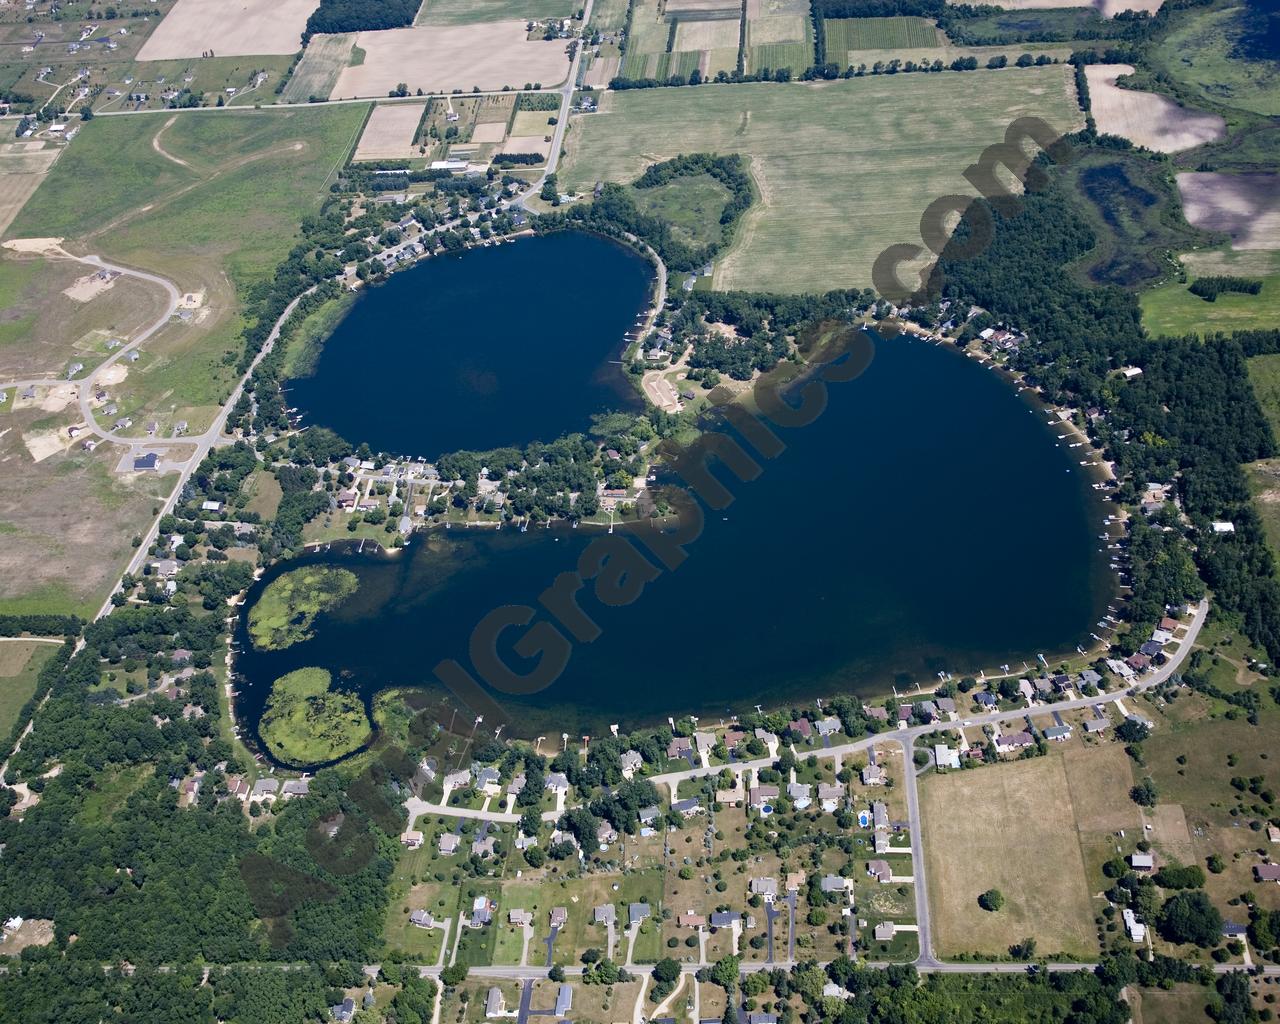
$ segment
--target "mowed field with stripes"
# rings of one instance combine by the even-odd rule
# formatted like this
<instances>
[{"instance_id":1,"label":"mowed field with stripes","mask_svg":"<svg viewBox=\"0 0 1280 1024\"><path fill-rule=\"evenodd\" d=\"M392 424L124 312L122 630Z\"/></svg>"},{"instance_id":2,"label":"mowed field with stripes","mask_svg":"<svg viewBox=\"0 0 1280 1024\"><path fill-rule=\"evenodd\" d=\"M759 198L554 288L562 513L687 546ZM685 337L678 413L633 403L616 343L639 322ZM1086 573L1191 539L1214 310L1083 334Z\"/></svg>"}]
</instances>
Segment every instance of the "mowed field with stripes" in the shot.
<instances>
[{"instance_id":1,"label":"mowed field with stripes","mask_svg":"<svg viewBox=\"0 0 1280 1024\"><path fill-rule=\"evenodd\" d=\"M744 217L733 245L715 267L714 286L721 289L744 288L790 293L870 285L873 260L890 244L919 241L919 216L934 199L953 193L973 193L962 172L1020 116L1038 115L1062 132L1082 125L1069 66L1036 68L871 77L819 83L721 85L606 93L599 113L573 120L560 176L564 185L589 189L598 181L630 182L650 164L687 152L741 153L748 157L760 198Z\"/></svg>"}]
</instances>

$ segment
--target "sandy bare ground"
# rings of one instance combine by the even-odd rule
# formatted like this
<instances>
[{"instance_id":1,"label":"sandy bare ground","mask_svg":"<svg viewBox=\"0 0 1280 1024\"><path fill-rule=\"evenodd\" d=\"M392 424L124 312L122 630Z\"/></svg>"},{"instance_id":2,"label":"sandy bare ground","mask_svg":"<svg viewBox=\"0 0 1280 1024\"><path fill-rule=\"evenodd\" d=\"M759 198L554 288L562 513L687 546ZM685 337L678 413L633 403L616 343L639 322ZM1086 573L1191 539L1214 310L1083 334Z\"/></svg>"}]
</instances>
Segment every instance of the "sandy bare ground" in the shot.
<instances>
[{"instance_id":1,"label":"sandy bare ground","mask_svg":"<svg viewBox=\"0 0 1280 1024\"><path fill-rule=\"evenodd\" d=\"M1183 204L1184 214L1188 222L1203 229L1224 232L1230 236L1232 248L1240 250L1280 250L1280 174L1245 174L1235 175L1205 172L1179 173L1176 177Z\"/></svg>"},{"instance_id":2,"label":"sandy bare ground","mask_svg":"<svg viewBox=\"0 0 1280 1024\"><path fill-rule=\"evenodd\" d=\"M62 237L11 239L3 243L3 247L19 253L56 256L65 256L66 254L61 248Z\"/></svg>"},{"instance_id":3,"label":"sandy bare ground","mask_svg":"<svg viewBox=\"0 0 1280 1024\"><path fill-rule=\"evenodd\" d=\"M175 156L167 151L163 148L160 141L161 137L174 123L177 119L177 115L172 115L160 128L152 138L152 146L153 150L165 158L174 163L184 167L189 167L190 165L187 161Z\"/></svg>"},{"instance_id":4,"label":"sandy bare ground","mask_svg":"<svg viewBox=\"0 0 1280 1024\"><path fill-rule=\"evenodd\" d=\"M1116 84L1118 77L1134 73L1133 66L1120 64L1086 66L1086 72L1093 116L1101 132L1118 136L1157 152L1170 153L1186 150L1222 137L1225 132L1225 120L1220 116L1186 109L1166 97L1154 93L1124 89Z\"/></svg>"},{"instance_id":5,"label":"sandy bare ground","mask_svg":"<svg viewBox=\"0 0 1280 1024\"><path fill-rule=\"evenodd\" d=\"M5 231L37 188L62 151L62 147L45 147L43 142L26 141L0 145L0 234Z\"/></svg>"},{"instance_id":6,"label":"sandy bare ground","mask_svg":"<svg viewBox=\"0 0 1280 1024\"><path fill-rule=\"evenodd\" d=\"M425 101L421 103L403 104L380 104L375 107L360 138L355 155L355 160L369 160L407 158L412 152L414 137L427 105Z\"/></svg>"},{"instance_id":7,"label":"sandy bare ground","mask_svg":"<svg viewBox=\"0 0 1280 1024\"><path fill-rule=\"evenodd\" d=\"M200 57L205 51L212 50L216 56L283 55L295 53L301 49L301 35L308 18L318 5L318 0L179 0L143 45L138 56L139 61L154 61Z\"/></svg>"},{"instance_id":8,"label":"sandy bare ground","mask_svg":"<svg viewBox=\"0 0 1280 1024\"><path fill-rule=\"evenodd\" d=\"M505 86L518 88L529 82L540 82L545 88L563 82L569 66L564 41L528 40L524 21L507 21L472 25L440 27L428 26L358 33L355 45L367 52L363 64L343 69L332 92L330 99L383 96L403 81L411 91L441 92L456 89L498 90Z\"/></svg>"},{"instance_id":9,"label":"sandy bare ground","mask_svg":"<svg viewBox=\"0 0 1280 1024\"><path fill-rule=\"evenodd\" d=\"M109 289L114 285L117 275L110 272L101 271L80 277L67 288L63 290L63 294L74 301L85 303L90 301Z\"/></svg>"}]
</instances>

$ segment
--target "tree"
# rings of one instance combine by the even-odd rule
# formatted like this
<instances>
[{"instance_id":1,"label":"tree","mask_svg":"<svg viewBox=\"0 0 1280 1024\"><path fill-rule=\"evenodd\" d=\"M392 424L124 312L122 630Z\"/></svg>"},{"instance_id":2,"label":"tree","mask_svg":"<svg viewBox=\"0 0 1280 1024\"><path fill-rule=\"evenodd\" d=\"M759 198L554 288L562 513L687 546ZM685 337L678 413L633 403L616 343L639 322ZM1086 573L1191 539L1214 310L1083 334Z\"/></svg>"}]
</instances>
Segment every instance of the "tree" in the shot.
<instances>
[{"instance_id":1,"label":"tree","mask_svg":"<svg viewBox=\"0 0 1280 1024\"><path fill-rule=\"evenodd\" d=\"M681 971L680 964L669 956L658 961L653 968L652 977L658 982L665 985L673 984L679 978Z\"/></svg>"},{"instance_id":2,"label":"tree","mask_svg":"<svg viewBox=\"0 0 1280 1024\"><path fill-rule=\"evenodd\" d=\"M1155 784L1150 777L1145 777L1141 783L1131 788L1130 793L1131 799L1140 806L1149 807L1155 806L1158 794Z\"/></svg>"},{"instance_id":3,"label":"tree","mask_svg":"<svg viewBox=\"0 0 1280 1024\"><path fill-rule=\"evenodd\" d=\"M732 955L723 958L715 963L711 969L711 980L729 992L733 992L736 988L740 970L740 961L738 956Z\"/></svg>"},{"instance_id":4,"label":"tree","mask_svg":"<svg viewBox=\"0 0 1280 1024\"><path fill-rule=\"evenodd\" d=\"M1158 926L1161 935L1169 941L1180 944L1192 943L1203 948L1210 948L1218 943L1222 935L1222 916L1202 890L1191 890L1177 893L1165 902L1159 913Z\"/></svg>"},{"instance_id":5,"label":"tree","mask_svg":"<svg viewBox=\"0 0 1280 1024\"><path fill-rule=\"evenodd\" d=\"M550 968L548 975L549 980L560 983L564 982L566 976L563 968L559 965L555 965Z\"/></svg>"},{"instance_id":6,"label":"tree","mask_svg":"<svg viewBox=\"0 0 1280 1024\"><path fill-rule=\"evenodd\" d=\"M1009 948L1010 955L1016 960L1030 960L1034 958L1036 954L1036 940L1032 937L1027 937L1020 942L1012 944Z\"/></svg>"},{"instance_id":7,"label":"tree","mask_svg":"<svg viewBox=\"0 0 1280 1024\"><path fill-rule=\"evenodd\" d=\"M1004 902L1004 898L1000 890L994 888L981 893L978 898L978 903L981 908L990 912L996 912L1003 908Z\"/></svg>"},{"instance_id":8,"label":"tree","mask_svg":"<svg viewBox=\"0 0 1280 1024\"><path fill-rule=\"evenodd\" d=\"M468 973L467 965L454 963L448 966L441 972L440 979L443 984L449 987L455 987L461 984L466 978Z\"/></svg>"}]
</instances>

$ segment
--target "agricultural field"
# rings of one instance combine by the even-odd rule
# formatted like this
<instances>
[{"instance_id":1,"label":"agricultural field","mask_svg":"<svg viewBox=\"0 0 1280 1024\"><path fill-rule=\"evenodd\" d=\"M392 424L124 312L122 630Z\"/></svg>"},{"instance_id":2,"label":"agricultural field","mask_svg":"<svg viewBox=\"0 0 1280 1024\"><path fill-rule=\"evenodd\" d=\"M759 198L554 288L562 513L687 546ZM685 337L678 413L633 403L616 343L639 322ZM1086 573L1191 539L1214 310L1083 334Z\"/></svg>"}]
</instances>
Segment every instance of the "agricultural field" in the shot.
<instances>
[{"instance_id":1,"label":"agricultural field","mask_svg":"<svg viewBox=\"0 0 1280 1024\"><path fill-rule=\"evenodd\" d=\"M569 66L564 40L529 39L524 21L505 21L445 26L424 26L358 33L354 47L365 54L362 62L343 68L329 97L333 99L385 95L403 82L411 92L447 92L454 89L500 90L505 87L519 88L529 82L550 86L563 82Z\"/></svg>"},{"instance_id":2,"label":"agricultural field","mask_svg":"<svg viewBox=\"0 0 1280 1024\"><path fill-rule=\"evenodd\" d=\"M1232 248L1238 250L1280 250L1280 174L1225 174L1210 172L1188 172L1177 174L1177 184L1182 197L1184 215L1189 223L1204 230L1224 233L1230 238Z\"/></svg>"},{"instance_id":3,"label":"agricultural field","mask_svg":"<svg viewBox=\"0 0 1280 1024\"><path fill-rule=\"evenodd\" d=\"M669 3L664 7L656 0L634 0L630 31L620 69L621 77L633 79L653 78L664 79L676 74L686 78L696 69L703 78L713 77L719 70L730 71L736 69L740 39L741 6L733 0L708 0L704 3L679 6Z\"/></svg>"},{"instance_id":4,"label":"agricultural field","mask_svg":"<svg viewBox=\"0 0 1280 1024\"><path fill-rule=\"evenodd\" d=\"M207 50L224 56L279 55L296 53L301 47L301 36L310 15L318 5L318 0L242 0L238 12L233 15L224 7L199 0L179 0L151 34L137 56L140 61L157 61L201 57Z\"/></svg>"},{"instance_id":5,"label":"agricultural field","mask_svg":"<svg viewBox=\"0 0 1280 1024\"><path fill-rule=\"evenodd\" d=\"M1206 8L1192 8L1174 15L1171 29L1151 50L1152 63L1207 104L1225 106L1270 116L1280 115L1280 68L1273 59L1250 59L1241 55L1241 43L1249 24L1249 11L1245 4L1229 2Z\"/></svg>"},{"instance_id":6,"label":"agricultural field","mask_svg":"<svg viewBox=\"0 0 1280 1024\"><path fill-rule=\"evenodd\" d=\"M598 180L631 182L650 164L692 151L747 154L761 198L745 215L735 243L716 267L713 286L791 292L871 285L871 264L886 247L918 236L919 215L937 196L972 190L961 174L1017 115L1035 114L1066 131L1081 123L1068 68L1044 67L991 72L866 78L783 87L771 85L707 86L687 90L607 93L599 113L572 121L560 177L567 186L589 189Z\"/></svg>"},{"instance_id":7,"label":"agricultural field","mask_svg":"<svg viewBox=\"0 0 1280 1024\"><path fill-rule=\"evenodd\" d=\"M1154 14L1160 7L1164 0L998 0L990 6L1017 11L1035 11L1064 8L1093 8L1106 17L1112 17L1123 11L1143 11Z\"/></svg>"},{"instance_id":8,"label":"agricultural field","mask_svg":"<svg viewBox=\"0 0 1280 1024\"><path fill-rule=\"evenodd\" d=\"M415 142L427 108L427 101L413 103L383 104L376 105L361 135L355 154L355 160L371 160L404 159L416 154Z\"/></svg>"},{"instance_id":9,"label":"agricultural field","mask_svg":"<svg viewBox=\"0 0 1280 1024\"><path fill-rule=\"evenodd\" d=\"M1132 781L1127 759L1119 744L1087 750L1080 743L1038 757L977 770L926 776L921 782L921 810L937 946L942 957L971 952L1003 956L1011 944L1032 936L1043 954L1063 953L1088 959L1097 954L1094 914L1101 908L1092 897L1103 879L1095 871L1114 851L1114 833L1137 829L1140 816L1127 795ZM983 911L976 902L981 892L999 889L1006 902L999 912Z\"/></svg>"},{"instance_id":10,"label":"agricultural field","mask_svg":"<svg viewBox=\"0 0 1280 1024\"><path fill-rule=\"evenodd\" d=\"M59 644L30 640L6 639L0 642L0 733L7 736L15 723L23 706L34 694L40 669L59 649Z\"/></svg>"},{"instance_id":11,"label":"agricultural field","mask_svg":"<svg viewBox=\"0 0 1280 1024\"><path fill-rule=\"evenodd\" d=\"M1188 277L1187 282L1173 282L1142 292L1139 297L1144 325L1150 334L1176 336L1192 333L1204 335L1211 332L1269 328L1280 321L1280 252L1234 250L1185 253L1180 258ZM1188 286L1201 276L1238 276L1262 280L1262 291L1258 294L1222 293L1211 303L1189 292ZM1280 390L1275 397L1280 411ZM1276 421L1277 432L1280 437L1280 420Z\"/></svg>"},{"instance_id":12,"label":"agricultural field","mask_svg":"<svg viewBox=\"0 0 1280 1024\"><path fill-rule=\"evenodd\" d=\"M344 68L362 62L364 58L363 50L358 55L354 48L357 33L336 33L332 34L317 34L309 41L301 61L291 76L281 97L284 102L293 103L306 102L313 98L324 99L330 96Z\"/></svg>"},{"instance_id":13,"label":"agricultural field","mask_svg":"<svg viewBox=\"0 0 1280 1024\"><path fill-rule=\"evenodd\" d=\"M1156 152L1171 153L1193 148L1221 138L1225 133L1225 120L1219 115L1188 110L1163 95L1117 86L1117 78L1134 73L1133 66L1120 64L1104 65L1087 66L1085 72L1089 87L1091 110L1100 132L1119 136Z\"/></svg>"},{"instance_id":14,"label":"agricultural field","mask_svg":"<svg viewBox=\"0 0 1280 1024\"><path fill-rule=\"evenodd\" d=\"M591 18L588 28L588 39L595 31L605 35L618 32L624 28L629 4L626 0L596 0L592 7Z\"/></svg>"},{"instance_id":15,"label":"agricultural field","mask_svg":"<svg viewBox=\"0 0 1280 1024\"><path fill-rule=\"evenodd\" d=\"M796 77L815 60L812 22L809 16L809 5L801 0L747 0L747 27L745 43L745 69L749 72L758 71L766 67L774 69L790 67Z\"/></svg>"},{"instance_id":16,"label":"agricultural field","mask_svg":"<svg viewBox=\"0 0 1280 1024\"><path fill-rule=\"evenodd\" d=\"M582 7L573 0L424 0L415 21L416 25L453 26L510 21L541 21L570 18Z\"/></svg>"},{"instance_id":17,"label":"agricultural field","mask_svg":"<svg viewBox=\"0 0 1280 1024\"><path fill-rule=\"evenodd\" d=\"M0 237L5 237L8 227L26 202L38 187L63 150L62 146L41 140L31 139L0 144Z\"/></svg>"},{"instance_id":18,"label":"agricultural field","mask_svg":"<svg viewBox=\"0 0 1280 1024\"><path fill-rule=\"evenodd\" d=\"M828 19L823 23L829 59L836 59L838 53L856 50L905 49L937 46L940 42L940 33L930 21L914 17L875 17L851 19Z\"/></svg>"}]
</instances>

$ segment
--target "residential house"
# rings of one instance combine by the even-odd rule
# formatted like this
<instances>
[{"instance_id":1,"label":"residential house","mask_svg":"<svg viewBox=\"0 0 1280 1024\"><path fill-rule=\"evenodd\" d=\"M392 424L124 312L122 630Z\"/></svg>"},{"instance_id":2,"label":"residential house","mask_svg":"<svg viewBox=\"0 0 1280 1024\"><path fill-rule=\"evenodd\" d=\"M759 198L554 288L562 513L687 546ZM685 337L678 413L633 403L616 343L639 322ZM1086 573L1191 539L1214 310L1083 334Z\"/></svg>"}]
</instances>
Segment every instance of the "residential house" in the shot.
<instances>
[{"instance_id":1,"label":"residential house","mask_svg":"<svg viewBox=\"0 0 1280 1024\"><path fill-rule=\"evenodd\" d=\"M638 816L639 820L642 825L651 825L658 820L661 815L660 807L653 805L641 808L638 812Z\"/></svg>"},{"instance_id":2,"label":"residential house","mask_svg":"<svg viewBox=\"0 0 1280 1024\"><path fill-rule=\"evenodd\" d=\"M896 924L892 921L881 921L875 925L873 932L874 940L884 942L893 940L896 933Z\"/></svg>"},{"instance_id":3,"label":"residential house","mask_svg":"<svg viewBox=\"0 0 1280 1024\"><path fill-rule=\"evenodd\" d=\"M759 810L773 803L778 798L780 791L777 786L770 784L762 784L749 788L749 801L751 808Z\"/></svg>"},{"instance_id":4,"label":"residential house","mask_svg":"<svg viewBox=\"0 0 1280 1024\"><path fill-rule=\"evenodd\" d=\"M819 783L817 788L819 800L824 811L831 813L838 809L840 802L844 799L845 789L842 784L828 783Z\"/></svg>"},{"instance_id":5,"label":"residential house","mask_svg":"<svg viewBox=\"0 0 1280 1024\"><path fill-rule=\"evenodd\" d=\"M992 709L998 707L998 700L996 696L988 691L980 691L974 694L974 701L985 708Z\"/></svg>"},{"instance_id":6,"label":"residential house","mask_svg":"<svg viewBox=\"0 0 1280 1024\"><path fill-rule=\"evenodd\" d=\"M566 775L561 772L551 772L546 776L545 783L545 788L550 791L557 794L567 793L569 789L569 783Z\"/></svg>"},{"instance_id":7,"label":"residential house","mask_svg":"<svg viewBox=\"0 0 1280 1024\"><path fill-rule=\"evenodd\" d=\"M637 902L635 903L630 903L628 909L628 923L629 927L634 927L639 925L650 916L651 912L649 905L643 902Z\"/></svg>"},{"instance_id":8,"label":"residential house","mask_svg":"<svg viewBox=\"0 0 1280 1024\"><path fill-rule=\"evenodd\" d=\"M1003 733L994 741L998 751L1006 752L1023 749L1034 745L1035 741L1029 732L1024 730L1015 732Z\"/></svg>"},{"instance_id":9,"label":"residential house","mask_svg":"<svg viewBox=\"0 0 1280 1024\"><path fill-rule=\"evenodd\" d=\"M303 797L309 795L309 779L291 779L284 782L280 792L281 799L285 800L297 797ZM184 717L187 711L184 707Z\"/></svg>"},{"instance_id":10,"label":"residential house","mask_svg":"<svg viewBox=\"0 0 1280 1024\"><path fill-rule=\"evenodd\" d=\"M452 790L463 789L470 788L472 777L470 772L463 770L452 772L446 775L443 784L445 789Z\"/></svg>"},{"instance_id":11,"label":"residential house","mask_svg":"<svg viewBox=\"0 0 1280 1024\"><path fill-rule=\"evenodd\" d=\"M418 928L430 929L435 927L435 921L433 915L427 910L420 909L412 911L409 917L410 923Z\"/></svg>"},{"instance_id":12,"label":"residential house","mask_svg":"<svg viewBox=\"0 0 1280 1024\"><path fill-rule=\"evenodd\" d=\"M841 730L842 724L839 718L834 716L829 716L818 721L816 724L817 731L820 737L826 738L838 734Z\"/></svg>"},{"instance_id":13,"label":"residential house","mask_svg":"<svg viewBox=\"0 0 1280 1024\"><path fill-rule=\"evenodd\" d=\"M265 802L271 802L276 799L280 783L278 779L264 776L255 782L250 795L250 800L259 800Z\"/></svg>"},{"instance_id":14,"label":"residential house","mask_svg":"<svg viewBox=\"0 0 1280 1024\"><path fill-rule=\"evenodd\" d=\"M677 736L672 739L667 748L667 756L672 759L686 757L692 753L693 748L691 740L686 737L681 737Z\"/></svg>"},{"instance_id":15,"label":"residential house","mask_svg":"<svg viewBox=\"0 0 1280 1024\"><path fill-rule=\"evenodd\" d=\"M715 911L710 916L709 922L712 928L725 928L732 927L740 918L739 912L725 911Z\"/></svg>"},{"instance_id":16,"label":"residential house","mask_svg":"<svg viewBox=\"0 0 1280 1024\"><path fill-rule=\"evenodd\" d=\"M690 911L677 915L677 927L683 927L700 928L706 925L706 918L702 915Z\"/></svg>"},{"instance_id":17,"label":"residential house","mask_svg":"<svg viewBox=\"0 0 1280 1024\"><path fill-rule=\"evenodd\" d=\"M472 856L484 859L495 855L495 838L492 836L486 836L473 841L470 848Z\"/></svg>"},{"instance_id":18,"label":"residential house","mask_svg":"<svg viewBox=\"0 0 1280 1024\"><path fill-rule=\"evenodd\" d=\"M776 897L778 890L777 879L770 877L752 878L749 883L749 890L751 894L760 896L767 902L772 902Z\"/></svg>"},{"instance_id":19,"label":"residential house","mask_svg":"<svg viewBox=\"0 0 1280 1024\"><path fill-rule=\"evenodd\" d=\"M935 702L940 712L949 715L954 715L956 712L956 704L954 699L949 697L937 697Z\"/></svg>"},{"instance_id":20,"label":"residential house","mask_svg":"<svg viewBox=\"0 0 1280 1024\"><path fill-rule=\"evenodd\" d=\"M789 725L789 731L807 741L812 737L812 727L809 719L801 717L793 721Z\"/></svg>"},{"instance_id":21,"label":"residential house","mask_svg":"<svg viewBox=\"0 0 1280 1024\"><path fill-rule=\"evenodd\" d=\"M888 883L891 881L892 873L890 866L887 861L880 859L876 859L868 862L867 871L868 875L876 879L881 883Z\"/></svg>"},{"instance_id":22,"label":"residential house","mask_svg":"<svg viewBox=\"0 0 1280 1024\"><path fill-rule=\"evenodd\" d=\"M551 908L549 915L549 926L554 929L563 928L567 921L567 908L562 906Z\"/></svg>"},{"instance_id":23,"label":"residential house","mask_svg":"<svg viewBox=\"0 0 1280 1024\"><path fill-rule=\"evenodd\" d=\"M400 839L401 845L410 850L415 850L420 848L424 841L424 836L421 831L409 829L401 834Z\"/></svg>"},{"instance_id":24,"label":"residential house","mask_svg":"<svg viewBox=\"0 0 1280 1024\"><path fill-rule=\"evenodd\" d=\"M616 917L616 909L613 904L610 903L594 907L593 916L594 924L604 925L608 926L614 924Z\"/></svg>"},{"instance_id":25,"label":"residential house","mask_svg":"<svg viewBox=\"0 0 1280 1024\"><path fill-rule=\"evenodd\" d=\"M1130 855L1130 866L1136 871L1147 873L1154 871L1155 867L1155 858L1153 854L1148 852L1136 852Z\"/></svg>"},{"instance_id":26,"label":"residential house","mask_svg":"<svg viewBox=\"0 0 1280 1024\"><path fill-rule=\"evenodd\" d=\"M438 844L441 855L448 856L456 853L460 846L461 840L457 834L453 833L444 833L439 836Z\"/></svg>"},{"instance_id":27,"label":"residential house","mask_svg":"<svg viewBox=\"0 0 1280 1024\"><path fill-rule=\"evenodd\" d=\"M1043 730L1044 737L1049 740L1061 742L1070 739L1072 732L1071 726L1063 724L1049 727Z\"/></svg>"},{"instance_id":28,"label":"residential house","mask_svg":"<svg viewBox=\"0 0 1280 1024\"><path fill-rule=\"evenodd\" d=\"M488 990L485 1003L485 1017L496 1017L505 1015L505 998L500 988L496 986L492 986Z\"/></svg>"},{"instance_id":29,"label":"residential house","mask_svg":"<svg viewBox=\"0 0 1280 1024\"><path fill-rule=\"evenodd\" d=\"M341 1003L333 1005L329 1009L330 1016L335 1020L341 1022L348 1022L352 1020L355 1009L354 999L351 997L345 997Z\"/></svg>"},{"instance_id":30,"label":"residential house","mask_svg":"<svg viewBox=\"0 0 1280 1024\"><path fill-rule=\"evenodd\" d=\"M1133 910L1127 907L1122 910L1122 917L1126 933L1133 942L1138 943L1146 942L1146 925L1138 921Z\"/></svg>"},{"instance_id":31,"label":"residential house","mask_svg":"<svg viewBox=\"0 0 1280 1024\"><path fill-rule=\"evenodd\" d=\"M709 755L716 744L716 738L713 733L704 731L694 732L693 740L695 748L700 755Z\"/></svg>"},{"instance_id":32,"label":"residential house","mask_svg":"<svg viewBox=\"0 0 1280 1024\"><path fill-rule=\"evenodd\" d=\"M618 834L611 824L606 821L602 821L597 830L597 843L602 846L611 844L618 839Z\"/></svg>"},{"instance_id":33,"label":"residential house","mask_svg":"<svg viewBox=\"0 0 1280 1024\"><path fill-rule=\"evenodd\" d=\"M934 748L934 759L938 768L951 769L960 769L959 751L951 749L947 744L936 744Z\"/></svg>"},{"instance_id":34,"label":"residential house","mask_svg":"<svg viewBox=\"0 0 1280 1024\"><path fill-rule=\"evenodd\" d=\"M835 893L850 893L853 885L851 880L838 875L829 874L823 876L820 882L821 891L828 894Z\"/></svg>"},{"instance_id":35,"label":"residential house","mask_svg":"<svg viewBox=\"0 0 1280 1024\"><path fill-rule=\"evenodd\" d=\"M1280 864L1263 864L1255 865L1253 869L1255 880L1261 882L1280 882Z\"/></svg>"},{"instance_id":36,"label":"residential house","mask_svg":"<svg viewBox=\"0 0 1280 1024\"><path fill-rule=\"evenodd\" d=\"M703 808L699 800L695 798L688 798L676 801L672 805L672 810L686 819L703 812Z\"/></svg>"},{"instance_id":37,"label":"residential house","mask_svg":"<svg viewBox=\"0 0 1280 1024\"><path fill-rule=\"evenodd\" d=\"M812 786L808 784L792 783L787 786L787 793L796 810L804 810L812 804Z\"/></svg>"},{"instance_id":38,"label":"residential house","mask_svg":"<svg viewBox=\"0 0 1280 1024\"><path fill-rule=\"evenodd\" d=\"M886 782L886 773L879 765L869 764L861 771L861 781L864 786L873 786L884 785Z\"/></svg>"},{"instance_id":39,"label":"residential house","mask_svg":"<svg viewBox=\"0 0 1280 1024\"><path fill-rule=\"evenodd\" d=\"M864 704L862 707L863 712L868 718L887 723L889 716L886 708Z\"/></svg>"},{"instance_id":40,"label":"residential house","mask_svg":"<svg viewBox=\"0 0 1280 1024\"><path fill-rule=\"evenodd\" d=\"M629 781L643 766L643 759L639 752L632 750L628 750L622 754L620 758L622 776Z\"/></svg>"},{"instance_id":41,"label":"residential house","mask_svg":"<svg viewBox=\"0 0 1280 1024\"><path fill-rule=\"evenodd\" d=\"M489 924L492 919L492 912L496 907L486 896L477 896L473 902L471 915L469 923L472 928L477 929Z\"/></svg>"},{"instance_id":42,"label":"residential house","mask_svg":"<svg viewBox=\"0 0 1280 1024\"><path fill-rule=\"evenodd\" d=\"M570 985L566 983L561 983L558 988L553 1014L553 1019L559 1020L565 1016L570 1010L572 1006L572 989Z\"/></svg>"}]
</instances>

